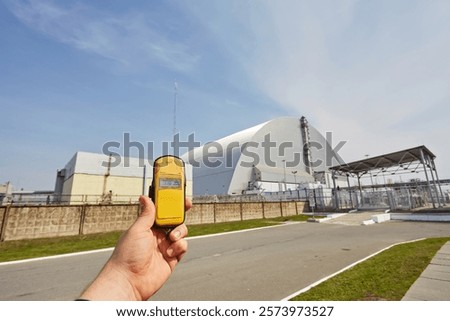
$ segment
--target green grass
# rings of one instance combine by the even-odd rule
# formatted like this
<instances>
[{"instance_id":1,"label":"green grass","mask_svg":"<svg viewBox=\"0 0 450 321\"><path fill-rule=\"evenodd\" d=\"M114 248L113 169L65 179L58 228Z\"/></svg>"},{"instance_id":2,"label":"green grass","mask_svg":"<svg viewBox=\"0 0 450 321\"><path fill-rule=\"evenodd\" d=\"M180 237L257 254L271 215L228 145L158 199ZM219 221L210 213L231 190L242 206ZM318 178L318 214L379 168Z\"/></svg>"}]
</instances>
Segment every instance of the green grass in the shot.
<instances>
[{"instance_id":1,"label":"green grass","mask_svg":"<svg viewBox=\"0 0 450 321\"><path fill-rule=\"evenodd\" d=\"M448 241L450 241L450 237L444 238L434 238L416 242L398 245L375 256L309 290L292 299L294 301L346 301L369 300L387 300L396 301L401 300L407 291L427 266L437 251Z\"/></svg>"},{"instance_id":2,"label":"green grass","mask_svg":"<svg viewBox=\"0 0 450 321\"><path fill-rule=\"evenodd\" d=\"M10 241L0 242L0 262L10 261L24 259L39 257L62 254L84 251L111 247L115 245L122 232L116 231L118 232L113 232L98 234L50 238L35 239L29 240Z\"/></svg>"},{"instance_id":3,"label":"green grass","mask_svg":"<svg viewBox=\"0 0 450 321\"><path fill-rule=\"evenodd\" d=\"M196 236L220 233L241 230L250 229L260 227L270 226L275 224L279 224L279 222L272 222L264 220L265 221L259 220L246 220L248 221L236 222L227 222L211 224L204 224L194 225L188 226L189 232L189 236Z\"/></svg>"},{"instance_id":4,"label":"green grass","mask_svg":"<svg viewBox=\"0 0 450 321\"><path fill-rule=\"evenodd\" d=\"M6 241L0 243L0 262L54 255L84 251L113 247L122 233L121 231L98 234L51 238L34 239L30 240ZM210 234L261 227L279 224L285 221L304 221L310 216L304 215L298 215L296 216L275 218L271 219L262 219L233 222L211 224L193 225L189 226L189 236L196 236Z\"/></svg>"},{"instance_id":5,"label":"green grass","mask_svg":"<svg viewBox=\"0 0 450 321\"><path fill-rule=\"evenodd\" d=\"M289 221L305 221L311 216L305 215L297 215L293 216L285 217L281 217L266 219L259 219L249 220L234 222L225 222L221 223L209 224L192 225L188 226L189 230L189 236L194 236L214 234L233 231L249 229L268 226L277 225Z\"/></svg>"}]
</instances>

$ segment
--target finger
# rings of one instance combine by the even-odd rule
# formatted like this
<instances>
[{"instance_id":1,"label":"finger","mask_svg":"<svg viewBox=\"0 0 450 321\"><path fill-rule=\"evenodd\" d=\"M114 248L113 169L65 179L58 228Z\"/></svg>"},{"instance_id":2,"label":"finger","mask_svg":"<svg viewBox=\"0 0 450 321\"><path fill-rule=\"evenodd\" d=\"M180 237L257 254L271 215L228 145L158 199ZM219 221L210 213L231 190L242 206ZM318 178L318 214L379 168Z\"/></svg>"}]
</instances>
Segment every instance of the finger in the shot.
<instances>
[{"instance_id":1,"label":"finger","mask_svg":"<svg viewBox=\"0 0 450 321\"><path fill-rule=\"evenodd\" d=\"M155 219L155 207L153 203L149 197L143 195L139 197L139 201L141 205L141 210L138 218L135 223L145 229L149 229L153 226Z\"/></svg>"},{"instance_id":2,"label":"finger","mask_svg":"<svg viewBox=\"0 0 450 321\"><path fill-rule=\"evenodd\" d=\"M168 247L166 251L168 257L169 256L171 258L178 257L182 256L187 251L188 245L187 241L184 239L182 239L178 241L173 243Z\"/></svg>"},{"instance_id":3,"label":"finger","mask_svg":"<svg viewBox=\"0 0 450 321\"><path fill-rule=\"evenodd\" d=\"M188 229L186 225L185 224L181 224L172 230L169 235L169 239L173 242L175 242L187 236L188 234Z\"/></svg>"}]
</instances>

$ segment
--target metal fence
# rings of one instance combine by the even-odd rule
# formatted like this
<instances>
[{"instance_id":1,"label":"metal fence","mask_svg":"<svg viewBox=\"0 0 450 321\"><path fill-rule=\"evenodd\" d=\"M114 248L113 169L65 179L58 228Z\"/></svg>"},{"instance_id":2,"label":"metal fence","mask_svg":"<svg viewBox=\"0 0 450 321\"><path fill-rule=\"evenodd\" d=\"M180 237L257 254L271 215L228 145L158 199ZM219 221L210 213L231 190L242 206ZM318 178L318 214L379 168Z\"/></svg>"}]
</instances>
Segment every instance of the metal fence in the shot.
<instances>
[{"instance_id":1,"label":"metal fence","mask_svg":"<svg viewBox=\"0 0 450 321\"><path fill-rule=\"evenodd\" d=\"M311 188L304 188L279 192L268 192L238 195L216 195L194 196L193 203L215 203L291 201L289 200L308 201L310 205L311 211L325 211L359 209L379 209L406 210L429 206L432 199L439 199L441 204L449 203L450 184L443 186L445 199L442 199L441 194L434 190L430 190L422 185L416 185L376 188L367 186L360 189L356 187L335 190L323 187ZM92 204L137 204L140 195L119 195L115 194L97 195L56 195L51 192L41 193L24 193L16 192L11 195L0 197L0 205L69 205Z\"/></svg>"},{"instance_id":2,"label":"metal fence","mask_svg":"<svg viewBox=\"0 0 450 321\"><path fill-rule=\"evenodd\" d=\"M61 195L46 193L15 193L0 199L0 205L18 205L16 206L25 205L69 205L92 204L137 204L140 195L118 195L114 194L98 195L67 195L61 194Z\"/></svg>"},{"instance_id":3,"label":"metal fence","mask_svg":"<svg viewBox=\"0 0 450 321\"><path fill-rule=\"evenodd\" d=\"M193 203L230 203L253 202L266 202L289 201L308 201L310 205L310 210L321 211L330 210L334 209L334 203L331 189L322 188L310 189L304 188L302 189L292 190L277 192L267 192L251 194L235 195L214 195L194 196Z\"/></svg>"},{"instance_id":4,"label":"metal fence","mask_svg":"<svg viewBox=\"0 0 450 321\"><path fill-rule=\"evenodd\" d=\"M429 189L423 186L402 186L394 188L390 187L377 188L369 187L365 187L360 190L356 187L348 189L342 189L334 190L330 188L319 187L315 188L305 188L294 190L279 192L266 192L257 194L237 195L223 195L195 196L194 202L204 203L225 202L284 201L294 200L303 201L308 201L310 206L311 211L323 212L328 211L359 209L364 210L379 209L402 210L409 210L431 205L431 195L436 199L439 199L441 204L448 203L450 192L446 191L446 198L442 199L436 191L432 191L430 195Z\"/></svg>"},{"instance_id":5,"label":"metal fence","mask_svg":"<svg viewBox=\"0 0 450 321\"><path fill-rule=\"evenodd\" d=\"M432 197L439 202L442 206L449 202L448 193L444 193L448 196L443 199L439 192L432 190L430 195L429 189L422 186L404 186L393 188L387 187L380 189L376 189L369 187L361 189L348 189L337 191L338 195L339 208L372 209L408 210L431 206L431 201Z\"/></svg>"}]
</instances>

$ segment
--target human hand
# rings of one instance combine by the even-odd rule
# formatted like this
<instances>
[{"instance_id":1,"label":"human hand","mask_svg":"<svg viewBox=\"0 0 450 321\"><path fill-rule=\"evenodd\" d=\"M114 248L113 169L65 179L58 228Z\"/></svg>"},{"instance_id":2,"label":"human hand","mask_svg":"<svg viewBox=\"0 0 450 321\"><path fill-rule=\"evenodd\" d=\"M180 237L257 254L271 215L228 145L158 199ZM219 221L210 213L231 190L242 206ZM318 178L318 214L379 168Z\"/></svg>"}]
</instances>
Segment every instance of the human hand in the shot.
<instances>
[{"instance_id":1,"label":"human hand","mask_svg":"<svg viewBox=\"0 0 450 321\"><path fill-rule=\"evenodd\" d=\"M167 236L164 230L153 226L155 219L155 208L151 199L142 195L139 200L142 206L140 215L135 222L120 238L112 255L98 276L82 295L81 299L96 300L148 300L167 280L187 249L187 242L184 238L188 232L185 224L180 225L173 229ZM192 205L190 201L186 200L187 211Z\"/></svg>"}]
</instances>

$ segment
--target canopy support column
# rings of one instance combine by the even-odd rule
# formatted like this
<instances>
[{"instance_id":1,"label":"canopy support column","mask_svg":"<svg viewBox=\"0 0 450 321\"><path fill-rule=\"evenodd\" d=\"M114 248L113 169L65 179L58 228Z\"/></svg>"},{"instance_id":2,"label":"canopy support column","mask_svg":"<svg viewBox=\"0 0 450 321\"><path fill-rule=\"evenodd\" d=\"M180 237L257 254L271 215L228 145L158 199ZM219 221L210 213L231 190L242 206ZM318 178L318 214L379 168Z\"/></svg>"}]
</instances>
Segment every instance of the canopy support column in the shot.
<instances>
[{"instance_id":1,"label":"canopy support column","mask_svg":"<svg viewBox=\"0 0 450 321\"><path fill-rule=\"evenodd\" d=\"M445 198L443 194L439 178L437 170L435 164L434 160L430 157L431 164L432 168L433 169L436 175L436 179L439 190L440 195L442 202L443 207L445 204Z\"/></svg>"},{"instance_id":2,"label":"canopy support column","mask_svg":"<svg viewBox=\"0 0 450 321\"><path fill-rule=\"evenodd\" d=\"M351 207L354 208L352 197L352 193L350 185L349 174L346 174L347 178L348 187L348 191L350 200Z\"/></svg>"},{"instance_id":3,"label":"canopy support column","mask_svg":"<svg viewBox=\"0 0 450 321\"><path fill-rule=\"evenodd\" d=\"M427 167L426 164L424 154L422 149L420 149L421 161L421 162L423 166L426 179L428 188L432 202L433 206L433 208L436 208L436 206L433 195L429 179L426 167Z\"/></svg>"},{"instance_id":4,"label":"canopy support column","mask_svg":"<svg viewBox=\"0 0 450 321\"><path fill-rule=\"evenodd\" d=\"M334 199L335 201L335 209L338 210L339 208L339 203L338 192L336 186L336 172L333 170L331 171L333 182Z\"/></svg>"}]
</instances>

